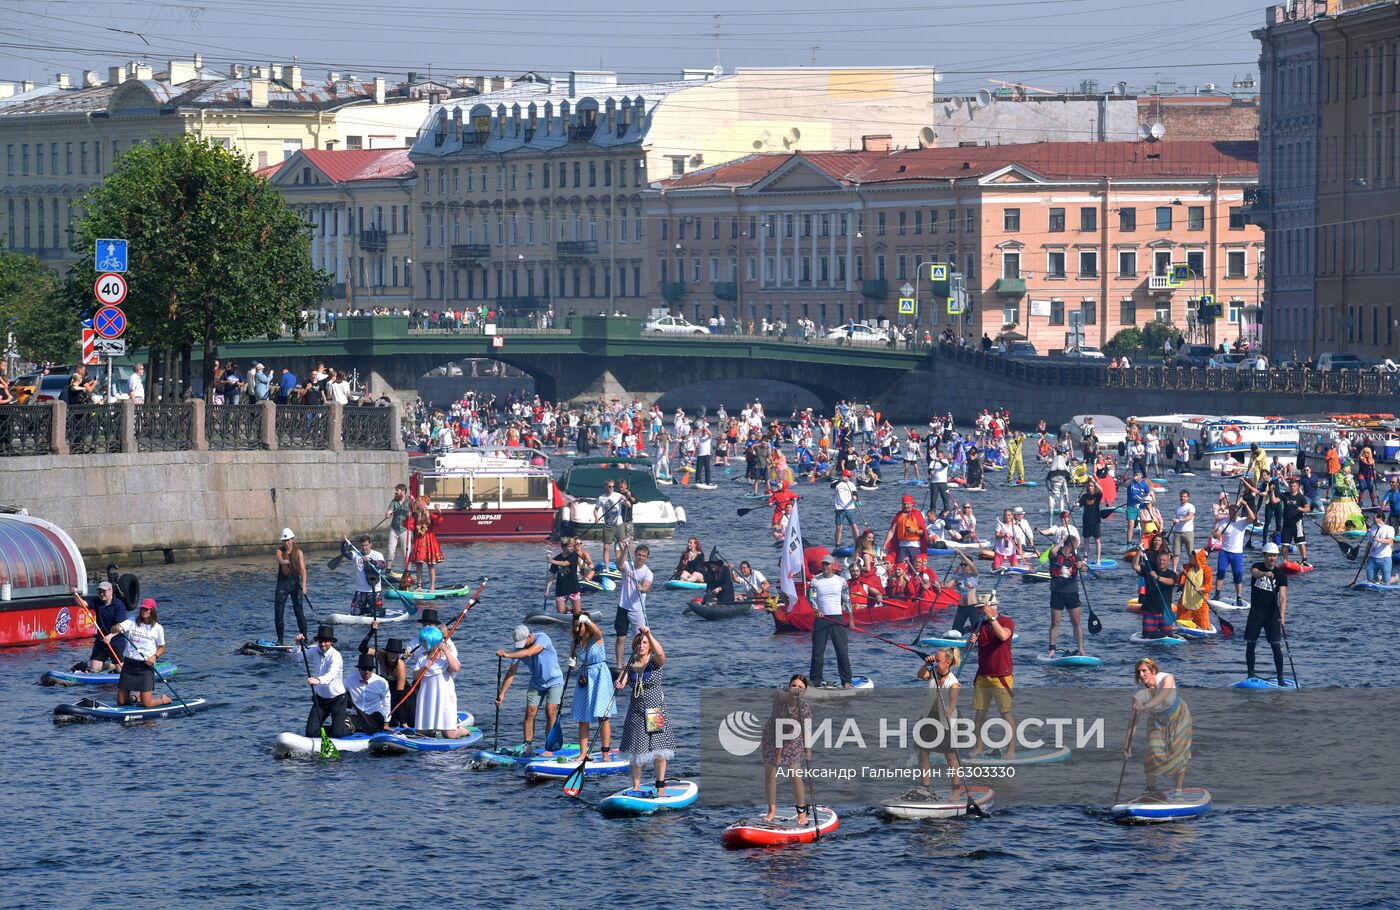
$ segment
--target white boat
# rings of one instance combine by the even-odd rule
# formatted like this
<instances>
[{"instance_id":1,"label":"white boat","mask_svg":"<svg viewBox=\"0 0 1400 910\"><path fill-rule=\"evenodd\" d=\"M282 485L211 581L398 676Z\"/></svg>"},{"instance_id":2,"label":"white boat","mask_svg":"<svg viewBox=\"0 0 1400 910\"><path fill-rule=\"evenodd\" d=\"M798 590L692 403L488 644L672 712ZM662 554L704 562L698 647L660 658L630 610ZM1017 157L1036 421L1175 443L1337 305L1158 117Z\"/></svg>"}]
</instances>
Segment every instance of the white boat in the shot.
<instances>
[{"instance_id":1,"label":"white boat","mask_svg":"<svg viewBox=\"0 0 1400 910\"><path fill-rule=\"evenodd\" d=\"M601 535L602 522L595 507L607 481L625 480L637 501L632 510L632 523L635 536L639 538L672 538L678 526L685 523L685 509L674 505L658 488L654 476L652 459L644 457L617 457L604 456L576 460L559 481L559 487L565 498L565 503L560 510L561 534L591 538Z\"/></svg>"},{"instance_id":2,"label":"white boat","mask_svg":"<svg viewBox=\"0 0 1400 910\"><path fill-rule=\"evenodd\" d=\"M1071 438L1077 442L1082 438L1083 426L1087 420L1092 420L1095 434L1098 438L1100 445L1106 447L1115 447L1127 439L1124 420L1111 415L1076 415L1060 427L1062 433L1069 433Z\"/></svg>"},{"instance_id":3,"label":"white boat","mask_svg":"<svg viewBox=\"0 0 1400 910\"><path fill-rule=\"evenodd\" d=\"M445 541L518 539L544 539L553 532L556 513L563 500L559 494L545 454L537 449L500 446L488 448L465 448L434 456L411 458L410 494L429 496L429 506L441 520L434 530L438 538Z\"/></svg>"}]
</instances>

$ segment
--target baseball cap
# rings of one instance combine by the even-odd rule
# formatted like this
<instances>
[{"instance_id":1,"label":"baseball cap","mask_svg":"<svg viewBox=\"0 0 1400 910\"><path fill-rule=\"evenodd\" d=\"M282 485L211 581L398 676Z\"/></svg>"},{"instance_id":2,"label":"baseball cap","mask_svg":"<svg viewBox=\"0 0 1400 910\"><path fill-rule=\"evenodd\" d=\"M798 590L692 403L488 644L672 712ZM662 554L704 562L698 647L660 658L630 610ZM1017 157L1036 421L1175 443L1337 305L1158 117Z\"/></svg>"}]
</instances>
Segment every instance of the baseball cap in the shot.
<instances>
[{"instance_id":1,"label":"baseball cap","mask_svg":"<svg viewBox=\"0 0 1400 910\"><path fill-rule=\"evenodd\" d=\"M822 557L821 562L823 566L830 564L834 565L836 561L833 556L827 555Z\"/></svg>"},{"instance_id":2,"label":"baseball cap","mask_svg":"<svg viewBox=\"0 0 1400 910\"><path fill-rule=\"evenodd\" d=\"M530 636L531 632L527 625L522 624L515 627L512 635L515 647L518 648L523 647Z\"/></svg>"},{"instance_id":3,"label":"baseball cap","mask_svg":"<svg viewBox=\"0 0 1400 910\"><path fill-rule=\"evenodd\" d=\"M1266 555L1275 555L1279 554L1279 546L1271 541L1264 545L1262 553Z\"/></svg>"},{"instance_id":4,"label":"baseball cap","mask_svg":"<svg viewBox=\"0 0 1400 910\"><path fill-rule=\"evenodd\" d=\"M98 590L113 590L113 584L109 581L104 581L100 582L97 586Z\"/></svg>"},{"instance_id":5,"label":"baseball cap","mask_svg":"<svg viewBox=\"0 0 1400 910\"><path fill-rule=\"evenodd\" d=\"M1013 507L1013 514L1025 515L1025 511L1023 507L1019 506Z\"/></svg>"}]
</instances>

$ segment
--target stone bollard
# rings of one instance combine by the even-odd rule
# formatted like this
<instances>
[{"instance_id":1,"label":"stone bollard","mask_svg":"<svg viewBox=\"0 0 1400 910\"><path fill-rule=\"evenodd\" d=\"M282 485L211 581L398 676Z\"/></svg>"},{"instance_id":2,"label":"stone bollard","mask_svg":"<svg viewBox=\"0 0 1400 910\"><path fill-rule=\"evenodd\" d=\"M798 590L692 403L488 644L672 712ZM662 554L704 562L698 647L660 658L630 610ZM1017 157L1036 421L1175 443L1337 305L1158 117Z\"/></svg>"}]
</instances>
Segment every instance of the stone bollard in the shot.
<instances>
[{"instance_id":1,"label":"stone bollard","mask_svg":"<svg viewBox=\"0 0 1400 910\"><path fill-rule=\"evenodd\" d=\"M337 402L332 402L326 406L329 410L328 417L328 429L327 450L333 452L340 452L344 451L343 433L344 405Z\"/></svg>"},{"instance_id":2,"label":"stone bollard","mask_svg":"<svg viewBox=\"0 0 1400 910\"><path fill-rule=\"evenodd\" d=\"M391 451L405 451L405 444L402 433L402 405L396 400L391 399L388 409L389 431L389 447Z\"/></svg>"},{"instance_id":3,"label":"stone bollard","mask_svg":"<svg viewBox=\"0 0 1400 910\"><path fill-rule=\"evenodd\" d=\"M204 399L194 398L187 401L191 414L191 451L208 451L208 445L206 429L206 409Z\"/></svg>"},{"instance_id":4,"label":"stone bollard","mask_svg":"<svg viewBox=\"0 0 1400 910\"><path fill-rule=\"evenodd\" d=\"M278 444L276 428L276 404L270 400L259 402L259 406L262 410L262 441L264 449L271 451L278 449Z\"/></svg>"},{"instance_id":5,"label":"stone bollard","mask_svg":"<svg viewBox=\"0 0 1400 910\"><path fill-rule=\"evenodd\" d=\"M122 437L121 450L122 454L135 454L138 450L136 435L136 403L128 398L119 403L122 411L122 424L121 433Z\"/></svg>"},{"instance_id":6,"label":"stone bollard","mask_svg":"<svg viewBox=\"0 0 1400 910\"><path fill-rule=\"evenodd\" d=\"M53 455L69 455L70 449L67 433L67 402L56 400L50 403L51 433L51 450Z\"/></svg>"}]
</instances>

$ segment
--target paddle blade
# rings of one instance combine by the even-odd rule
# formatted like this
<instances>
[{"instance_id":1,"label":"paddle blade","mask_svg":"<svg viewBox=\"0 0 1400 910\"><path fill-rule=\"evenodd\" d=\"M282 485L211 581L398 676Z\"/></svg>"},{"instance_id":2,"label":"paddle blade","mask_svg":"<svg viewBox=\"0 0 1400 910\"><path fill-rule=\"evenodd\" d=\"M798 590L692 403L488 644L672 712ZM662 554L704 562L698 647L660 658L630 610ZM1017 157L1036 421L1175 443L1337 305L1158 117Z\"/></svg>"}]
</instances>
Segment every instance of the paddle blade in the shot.
<instances>
[{"instance_id":1,"label":"paddle blade","mask_svg":"<svg viewBox=\"0 0 1400 910\"><path fill-rule=\"evenodd\" d=\"M326 563L326 567L330 570L335 570L339 568L344 558L342 555L337 554L337 555L333 557Z\"/></svg>"},{"instance_id":2,"label":"paddle blade","mask_svg":"<svg viewBox=\"0 0 1400 910\"><path fill-rule=\"evenodd\" d=\"M1101 622L1095 612L1090 608L1087 626L1089 633L1097 635L1102 631L1103 627Z\"/></svg>"},{"instance_id":3,"label":"paddle blade","mask_svg":"<svg viewBox=\"0 0 1400 910\"><path fill-rule=\"evenodd\" d=\"M555 722L551 727L545 741L545 750L551 752L555 752L562 748L563 744L562 724L558 717Z\"/></svg>"},{"instance_id":4,"label":"paddle blade","mask_svg":"<svg viewBox=\"0 0 1400 910\"><path fill-rule=\"evenodd\" d=\"M1230 622L1217 615L1216 618L1220 628L1221 637L1227 639L1232 638L1235 634L1235 628Z\"/></svg>"},{"instance_id":5,"label":"paddle blade","mask_svg":"<svg viewBox=\"0 0 1400 910\"><path fill-rule=\"evenodd\" d=\"M329 736L326 729L322 727L320 732L321 738L320 749L320 753L323 758L336 759L340 757L339 751Z\"/></svg>"},{"instance_id":6,"label":"paddle blade","mask_svg":"<svg viewBox=\"0 0 1400 910\"><path fill-rule=\"evenodd\" d=\"M588 756L584 755L579 764L567 777L563 786L563 791L566 796L573 797L578 797L582 790L586 779L585 770Z\"/></svg>"}]
</instances>

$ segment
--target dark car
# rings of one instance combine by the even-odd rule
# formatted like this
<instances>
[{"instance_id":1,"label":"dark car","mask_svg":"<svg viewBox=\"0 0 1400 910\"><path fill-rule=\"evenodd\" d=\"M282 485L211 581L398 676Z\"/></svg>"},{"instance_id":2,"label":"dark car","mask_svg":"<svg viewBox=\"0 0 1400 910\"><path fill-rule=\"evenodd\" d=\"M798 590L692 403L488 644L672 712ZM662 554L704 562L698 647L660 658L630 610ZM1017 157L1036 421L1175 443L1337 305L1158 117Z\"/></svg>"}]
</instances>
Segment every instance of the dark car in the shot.
<instances>
[{"instance_id":1,"label":"dark car","mask_svg":"<svg viewBox=\"0 0 1400 910\"><path fill-rule=\"evenodd\" d=\"M1179 366L1206 367L1215 353L1215 347L1205 344L1188 344L1181 347L1176 353L1173 359L1173 364Z\"/></svg>"}]
</instances>

